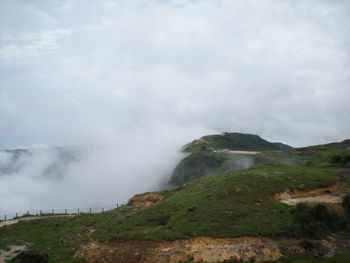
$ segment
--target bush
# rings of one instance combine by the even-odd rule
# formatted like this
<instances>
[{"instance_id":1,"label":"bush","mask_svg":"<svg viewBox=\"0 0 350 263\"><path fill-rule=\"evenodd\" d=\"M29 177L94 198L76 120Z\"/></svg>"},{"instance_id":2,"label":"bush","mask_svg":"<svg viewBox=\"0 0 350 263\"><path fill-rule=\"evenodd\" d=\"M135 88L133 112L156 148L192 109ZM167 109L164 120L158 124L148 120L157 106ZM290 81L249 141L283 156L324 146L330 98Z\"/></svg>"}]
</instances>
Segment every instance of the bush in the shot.
<instances>
[{"instance_id":1,"label":"bush","mask_svg":"<svg viewBox=\"0 0 350 263\"><path fill-rule=\"evenodd\" d=\"M349 217L350 217L350 194L347 194L347 195L343 197L343 200L342 205L345 211L346 216Z\"/></svg>"},{"instance_id":2,"label":"bush","mask_svg":"<svg viewBox=\"0 0 350 263\"><path fill-rule=\"evenodd\" d=\"M320 238L326 234L328 234L332 231L341 230L346 228L346 220L333 211L328 210L326 206L319 204L313 207L309 207L304 203L299 203L296 208L292 210L293 215L294 213L292 231L297 234L303 236L315 238Z\"/></svg>"}]
</instances>

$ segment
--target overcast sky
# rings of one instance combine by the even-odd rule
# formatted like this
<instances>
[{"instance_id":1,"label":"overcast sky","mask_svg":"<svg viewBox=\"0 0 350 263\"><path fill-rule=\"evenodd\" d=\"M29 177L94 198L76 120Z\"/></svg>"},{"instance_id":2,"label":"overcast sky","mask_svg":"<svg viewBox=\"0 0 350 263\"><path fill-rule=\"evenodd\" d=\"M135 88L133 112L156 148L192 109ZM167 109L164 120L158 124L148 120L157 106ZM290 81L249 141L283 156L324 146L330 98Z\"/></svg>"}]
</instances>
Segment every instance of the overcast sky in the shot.
<instances>
[{"instance_id":1,"label":"overcast sky","mask_svg":"<svg viewBox=\"0 0 350 263\"><path fill-rule=\"evenodd\" d=\"M127 0L123 1L93 0L72 1L56 0L0 0L0 148L32 147L36 145L98 145L97 149L85 154L81 160L64 168L64 173L57 177L45 176L45 172L57 159L56 153L49 150L37 151L33 155L23 156L17 162L19 169L13 174L0 174L0 214L30 209L88 207L98 207L125 201L134 194L159 189L160 185L169 179L172 169L183 156L178 151L183 144L207 134L236 131L257 134L271 141L280 141L297 147L343 140L350 137L350 29L350 0L238 0L234 1L222 0ZM11 155L0 151L0 167L11 165Z\"/></svg>"},{"instance_id":2,"label":"overcast sky","mask_svg":"<svg viewBox=\"0 0 350 263\"><path fill-rule=\"evenodd\" d=\"M34 144L63 145L107 142L119 134L159 136L159 129L178 130L183 142L211 132L236 131L258 134L267 139L301 146L340 140L350 137L350 65L349 61L350 35L350 2L345 0L289 0L203 0L199 1L181 0L73 1L55 0L0 0L0 148ZM171 140L175 133L168 134L162 133L162 139Z\"/></svg>"}]
</instances>

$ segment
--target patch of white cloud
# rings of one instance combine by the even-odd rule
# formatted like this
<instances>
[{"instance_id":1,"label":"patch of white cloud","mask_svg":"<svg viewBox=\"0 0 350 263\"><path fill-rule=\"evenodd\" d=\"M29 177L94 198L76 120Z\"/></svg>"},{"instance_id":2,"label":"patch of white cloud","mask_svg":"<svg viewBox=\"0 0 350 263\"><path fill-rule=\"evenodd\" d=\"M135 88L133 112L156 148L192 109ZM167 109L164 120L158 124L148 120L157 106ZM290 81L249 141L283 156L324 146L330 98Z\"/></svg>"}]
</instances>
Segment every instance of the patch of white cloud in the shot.
<instances>
[{"instance_id":1,"label":"patch of white cloud","mask_svg":"<svg viewBox=\"0 0 350 263\"><path fill-rule=\"evenodd\" d=\"M0 145L11 147L21 144L75 145L80 144L102 145L105 150L80 165L72 166L62 182L31 183L35 198L26 192L8 204L16 203L17 207L64 206L74 199L74 206L110 203L109 200L124 200L137 191L156 189L159 181L165 180L180 156L177 152L183 144L209 133L235 131L258 134L271 141L280 141L296 146L303 146L341 140L350 137L350 124L348 115L350 111L349 38L348 30L350 5L347 1L240 0L236 1L156 1L146 0L116 1L44 1L4 1L1 31L0 89ZM17 188L15 181L26 177L23 172L5 182L8 189ZM41 203L40 194L45 194L47 203ZM67 198L58 198L61 192L67 192ZM79 184L79 196L74 194ZM4 200L1 206L10 207ZM26 19L13 19L20 15ZM4 193L2 199L11 198Z\"/></svg>"},{"instance_id":2,"label":"patch of white cloud","mask_svg":"<svg viewBox=\"0 0 350 263\"><path fill-rule=\"evenodd\" d=\"M4 45L0 46L0 59L6 60L11 59L21 59L29 57L36 57L40 56L43 51L59 49L60 47L59 40L70 35L71 35L71 31L67 30L59 29L44 31L36 32L30 32L22 34L12 38L2 39L2 42L9 43Z\"/></svg>"}]
</instances>

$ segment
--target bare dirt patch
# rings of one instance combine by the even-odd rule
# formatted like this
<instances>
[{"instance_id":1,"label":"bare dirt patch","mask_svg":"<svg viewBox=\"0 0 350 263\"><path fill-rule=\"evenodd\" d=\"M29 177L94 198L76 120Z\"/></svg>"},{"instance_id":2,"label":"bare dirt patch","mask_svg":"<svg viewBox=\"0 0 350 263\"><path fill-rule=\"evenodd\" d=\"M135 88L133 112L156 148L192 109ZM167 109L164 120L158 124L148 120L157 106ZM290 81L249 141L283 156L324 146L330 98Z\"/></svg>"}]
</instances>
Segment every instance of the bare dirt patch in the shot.
<instances>
[{"instance_id":1,"label":"bare dirt patch","mask_svg":"<svg viewBox=\"0 0 350 263\"><path fill-rule=\"evenodd\" d=\"M273 199L289 205L295 206L299 203L313 203L336 204L340 204L342 201L342 197L344 194L345 183L337 182L337 183L327 187L322 188L318 188L306 191L294 190L287 189L287 190L281 193L278 193L273 196Z\"/></svg>"},{"instance_id":2,"label":"bare dirt patch","mask_svg":"<svg viewBox=\"0 0 350 263\"><path fill-rule=\"evenodd\" d=\"M249 237L233 238L220 238L198 237L193 239L170 241L157 242L151 241L129 241L117 240L106 243L93 242L78 249L74 257L83 259L90 263L105 263L109 262L120 263L178 263L186 261L190 261L219 262L233 258L240 259L245 263L254 258L259 263L268 260L276 260L285 254L296 253L305 253L305 250L300 239L266 238ZM319 242L321 247L330 251L337 251L334 241L323 240Z\"/></svg>"},{"instance_id":3,"label":"bare dirt patch","mask_svg":"<svg viewBox=\"0 0 350 263\"><path fill-rule=\"evenodd\" d=\"M165 199L165 197L160 195L152 194L144 194L142 195L136 195L130 199L129 205L130 204L135 210L146 208L154 205L160 202Z\"/></svg>"}]
</instances>

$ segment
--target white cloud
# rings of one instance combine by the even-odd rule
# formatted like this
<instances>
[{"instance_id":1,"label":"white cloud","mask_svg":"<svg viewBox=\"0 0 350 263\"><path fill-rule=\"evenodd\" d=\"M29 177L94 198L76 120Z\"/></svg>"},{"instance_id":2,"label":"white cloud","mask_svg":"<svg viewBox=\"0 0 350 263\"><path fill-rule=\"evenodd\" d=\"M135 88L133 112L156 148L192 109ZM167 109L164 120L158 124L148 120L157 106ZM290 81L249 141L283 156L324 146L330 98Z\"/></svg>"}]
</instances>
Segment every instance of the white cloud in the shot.
<instances>
[{"instance_id":1,"label":"white cloud","mask_svg":"<svg viewBox=\"0 0 350 263\"><path fill-rule=\"evenodd\" d=\"M125 199L131 193L142 190L142 184L149 188L155 187L155 181L163 177L157 171L161 160L165 165L158 169L166 173L179 157L176 152L184 143L208 133L227 131L236 131L259 134L267 139L301 146L345 139L350 133L349 114L350 110L349 37L347 26L350 22L348 1L340 1L245 0L237 1L165 1L135 0L131 1L48 1L40 5L35 2L7 2L6 11L14 15L2 17L6 29L0 27L2 40L0 71L0 94L7 94L0 107L0 145L35 144L63 145L70 144L90 144L107 145L108 150L90 161L69 171L69 176L61 184L53 183L46 194L50 204L65 205L69 201L56 199L59 192L69 188L67 196L73 198L75 184L87 178L76 204L99 199L102 203L112 199ZM100 200L94 189L95 185L108 189ZM35 198L29 203L33 207L42 204ZM27 19L12 19L19 14ZM7 187L16 187L10 179ZM155 178L151 183L147 178Z\"/></svg>"},{"instance_id":2,"label":"white cloud","mask_svg":"<svg viewBox=\"0 0 350 263\"><path fill-rule=\"evenodd\" d=\"M3 39L2 42L9 42L11 43L0 46L0 58L5 60L10 59L19 59L29 57L38 57L43 51L48 50L55 50L60 48L59 40L70 35L72 31L59 29L53 30L25 33L14 37Z\"/></svg>"}]
</instances>

